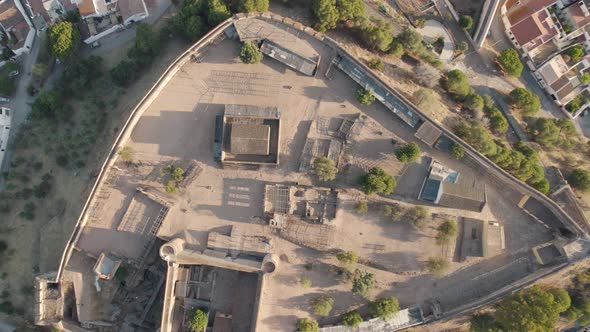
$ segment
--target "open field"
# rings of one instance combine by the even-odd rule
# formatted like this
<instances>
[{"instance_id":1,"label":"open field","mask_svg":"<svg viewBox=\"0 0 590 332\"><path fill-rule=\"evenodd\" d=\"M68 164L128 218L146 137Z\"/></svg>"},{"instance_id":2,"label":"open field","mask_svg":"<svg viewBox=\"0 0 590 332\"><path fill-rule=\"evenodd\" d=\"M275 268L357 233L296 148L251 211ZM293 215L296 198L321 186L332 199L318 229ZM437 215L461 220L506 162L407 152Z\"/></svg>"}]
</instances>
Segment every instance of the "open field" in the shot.
<instances>
[{"instance_id":1,"label":"open field","mask_svg":"<svg viewBox=\"0 0 590 332\"><path fill-rule=\"evenodd\" d=\"M173 204L157 234L163 241L182 236L192 249L205 250L209 231L228 233L229 226L239 226L251 233L272 236L272 252L281 258L279 267L266 282L261 301L258 326L261 331L291 329L297 319L310 313L309 300L321 294L328 294L336 299L332 316L322 319L320 323L337 323L337 315L357 307L363 312L368 301L350 293L350 283L339 276L333 249L352 250L360 255L358 267L375 273L378 283L370 298L385 295L396 296L403 307L426 304L437 299L445 311L477 299L529 274L536 268L529 258L528 248L553 239L550 232L516 207L521 195L490 180L484 170L478 169L468 160L463 162L452 159L447 152L419 143L424 155L432 157L462 174L471 174L486 184L488 206L480 213L425 205L430 213L498 221L505 226L506 249L504 254L487 259L471 259L461 263L453 262L450 275L438 279L426 273L425 262L428 257L440 255L441 249L434 240L439 220L431 221L424 229L415 229L403 220L393 224L376 212L384 202L398 202L404 206L424 205L415 199L424 171L424 162L404 167L393 156L392 139L401 142L415 141L414 131L379 104L363 107L353 98L358 86L340 71L336 71L332 80L324 79L321 71L316 77L302 76L267 58L257 65L243 65L237 57L239 44L228 39L207 47L201 62L187 62L164 88L141 117L127 144L135 151L132 164L120 162L109 171L108 179L93 204L94 217L86 227L76 247L89 256L96 256L105 250L127 257L128 263L135 264L142 253L141 241L134 240L149 228L149 224L120 229L137 196L135 188L145 186ZM337 217L331 222L333 239L322 252L303 247L276 236L263 220L264 184L269 183L315 183L309 174L299 172L301 157L310 124L314 122L319 131L330 128L330 122L361 113L362 128L345 148L346 163L337 179L327 185L340 191ZM260 170L222 169L214 160L213 146L215 117L222 114L225 103L277 107L281 113L280 167ZM392 196L369 197L370 212L361 216L352 210L353 203L366 197L356 189L357 178L373 166L380 166L398 178L398 186ZM311 59L321 56L320 68L325 69L330 58L325 46L312 38L276 26L273 31L279 40L288 41L286 46ZM164 194L165 177L160 171L168 165L184 166L191 158L199 162L202 172L186 189L177 194ZM155 217L157 209L146 206L138 209L137 221ZM300 277L311 278L312 286L306 289L298 285Z\"/></svg>"}]
</instances>

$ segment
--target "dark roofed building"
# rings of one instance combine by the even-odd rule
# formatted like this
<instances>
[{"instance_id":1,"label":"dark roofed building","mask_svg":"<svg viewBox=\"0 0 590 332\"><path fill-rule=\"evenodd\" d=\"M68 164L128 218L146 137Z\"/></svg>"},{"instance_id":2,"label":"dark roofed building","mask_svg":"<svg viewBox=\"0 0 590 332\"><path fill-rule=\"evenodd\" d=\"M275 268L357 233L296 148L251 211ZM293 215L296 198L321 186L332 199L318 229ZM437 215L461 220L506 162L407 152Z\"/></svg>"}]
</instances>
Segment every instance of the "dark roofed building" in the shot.
<instances>
[{"instance_id":1,"label":"dark roofed building","mask_svg":"<svg viewBox=\"0 0 590 332\"><path fill-rule=\"evenodd\" d=\"M246 105L226 105L223 120L216 119L216 132L214 148L217 156L219 148L221 151L220 156L215 158L221 160L222 163L253 165L278 165L279 157L280 123L280 113L276 107L262 107Z\"/></svg>"},{"instance_id":2,"label":"dark roofed building","mask_svg":"<svg viewBox=\"0 0 590 332\"><path fill-rule=\"evenodd\" d=\"M314 61L308 59L269 40L265 39L262 44L260 48L261 52L266 55L276 60L301 73L312 77L315 73L317 65Z\"/></svg>"},{"instance_id":3,"label":"dark roofed building","mask_svg":"<svg viewBox=\"0 0 590 332\"><path fill-rule=\"evenodd\" d=\"M485 185L480 182L474 177L469 175L461 174L451 169L445 167L437 161L432 160L428 177L425 179L419 195L419 199L429 201L440 206L451 208L481 212L486 203Z\"/></svg>"},{"instance_id":4,"label":"dark roofed building","mask_svg":"<svg viewBox=\"0 0 590 332\"><path fill-rule=\"evenodd\" d=\"M231 128L231 138L230 149L232 154L264 155L269 155L270 125L258 124L234 123Z\"/></svg>"},{"instance_id":5,"label":"dark roofed building","mask_svg":"<svg viewBox=\"0 0 590 332\"><path fill-rule=\"evenodd\" d=\"M441 135L442 131L436 127L435 127L433 123L429 121L425 121L420 127L415 134L415 136L422 141L430 146L432 146L437 142Z\"/></svg>"}]
</instances>

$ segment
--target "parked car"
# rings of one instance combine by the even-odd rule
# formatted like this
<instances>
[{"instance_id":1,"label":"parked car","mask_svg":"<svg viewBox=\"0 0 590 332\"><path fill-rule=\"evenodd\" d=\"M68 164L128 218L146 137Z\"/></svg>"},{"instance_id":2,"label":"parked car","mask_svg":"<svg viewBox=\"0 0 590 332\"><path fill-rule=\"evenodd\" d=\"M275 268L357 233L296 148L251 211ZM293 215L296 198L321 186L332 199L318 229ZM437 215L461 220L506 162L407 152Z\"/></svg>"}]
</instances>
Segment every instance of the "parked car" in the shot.
<instances>
[{"instance_id":1,"label":"parked car","mask_svg":"<svg viewBox=\"0 0 590 332\"><path fill-rule=\"evenodd\" d=\"M5 103L9 103L10 101L10 99L6 97L2 96L0 96L0 102Z\"/></svg>"},{"instance_id":2,"label":"parked car","mask_svg":"<svg viewBox=\"0 0 590 332\"><path fill-rule=\"evenodd\" d=\"M97 41L96 41L91 44L91 48L97 48L101 46L101 44Z\"/></svg>"},{"instance_id":3,"label":"parked car","mask_svg":"<svg viewBox=\"0 0 590 332\"><path fill-rule=\"evenodd\" d=\"M14 77L19 75L19 71L18 70L14 70L8 73L8 77Z\"/></svg>"}]
</instances>

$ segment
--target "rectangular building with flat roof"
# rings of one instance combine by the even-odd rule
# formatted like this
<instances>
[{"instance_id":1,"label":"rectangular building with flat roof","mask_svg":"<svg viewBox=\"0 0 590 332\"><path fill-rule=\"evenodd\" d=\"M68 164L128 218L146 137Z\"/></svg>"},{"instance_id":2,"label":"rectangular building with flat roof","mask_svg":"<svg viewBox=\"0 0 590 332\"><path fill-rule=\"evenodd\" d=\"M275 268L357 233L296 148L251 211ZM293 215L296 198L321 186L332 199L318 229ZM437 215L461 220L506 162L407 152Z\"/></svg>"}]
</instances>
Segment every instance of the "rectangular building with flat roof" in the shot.
<instances>
[{"instance_id":1,"label":"rectangular building with flat roof","mask_svg":"<svg viewBox=\"0 0 590 332\"><path fill-rule=\"evenodd\" d=\"M308 76L312 76L315 74L317 66L316 62L306 58L267 39L262 42L260 49L260 51L264 54L271 58L276 60L297 71Z\"/></svg>"},{"instance_id":2,"label":"rectangular building with flat roof","mask_svg":"<svg viewBox=\"0 0 590 332\"><path fill-rule=\"evenodd\" d=\"M276 107L260 107L248 105L226 105L224 115L222 121L216 118L216 134L214 147L216 156L224 164L261 165L278 165L279 159L280 121L280 113Z\"/></svg>"}]
</instances>

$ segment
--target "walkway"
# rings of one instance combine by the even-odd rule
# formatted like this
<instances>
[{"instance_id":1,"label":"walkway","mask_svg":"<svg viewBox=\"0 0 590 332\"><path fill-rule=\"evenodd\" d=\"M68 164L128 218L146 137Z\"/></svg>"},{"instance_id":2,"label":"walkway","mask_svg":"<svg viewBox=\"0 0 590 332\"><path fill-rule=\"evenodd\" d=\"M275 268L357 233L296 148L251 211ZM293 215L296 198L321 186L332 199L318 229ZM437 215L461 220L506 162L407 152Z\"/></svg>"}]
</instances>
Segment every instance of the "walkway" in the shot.
<instances>
[{"instance_id":1,"label":"walkway","mask_svg":"<svg viewBox=\"0 0 590 332\"><path fill-rule=\"evenodd\" d=\"M442 61L448 63L452 60L454 53L454 48L455 50L453 39L445 27L441 22L434 20L426 20L424 28L418 29L417 31L424 36L427 41L433 42L440 37L443 37L444 41L444 46L439 58Z\"/></svg>"}]
</instances>

